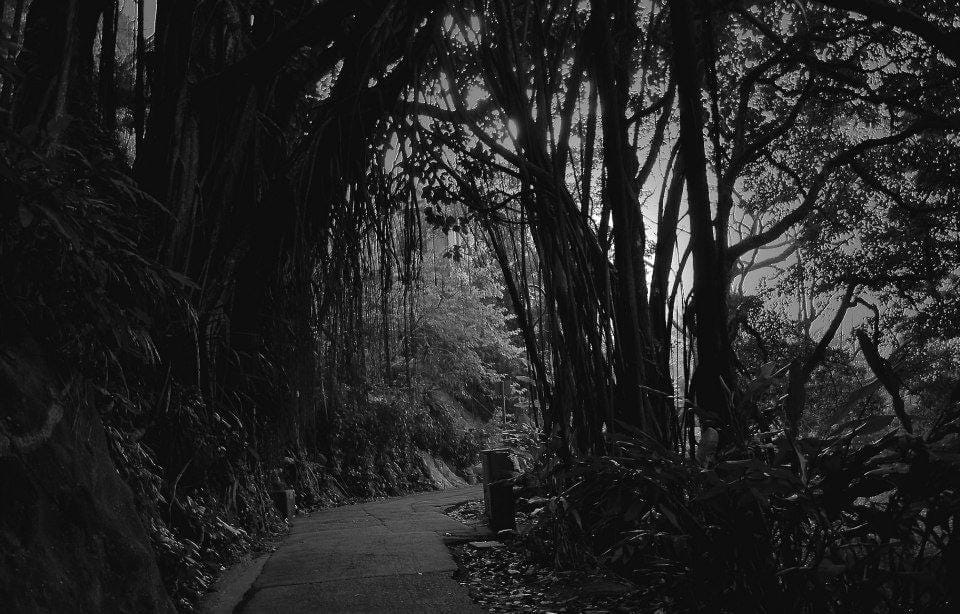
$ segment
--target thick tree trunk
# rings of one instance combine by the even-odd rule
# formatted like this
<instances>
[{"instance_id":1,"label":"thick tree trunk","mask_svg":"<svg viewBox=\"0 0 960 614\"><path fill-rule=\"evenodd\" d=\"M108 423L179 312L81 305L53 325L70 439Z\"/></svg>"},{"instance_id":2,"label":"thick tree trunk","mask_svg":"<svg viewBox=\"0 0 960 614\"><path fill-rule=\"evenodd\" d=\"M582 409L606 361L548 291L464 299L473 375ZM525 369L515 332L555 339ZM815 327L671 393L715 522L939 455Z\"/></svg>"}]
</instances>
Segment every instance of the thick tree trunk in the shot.
<instances>
[{"instance_id":1,"label":"thick tree trunk","mask_svg":"<svg viewBox=\"0 0 960 614\"><path fill-rule=\"evenodd\" d=\"M626 114L630 86L629 65L635 50L627 41L636 41L631 31L636 9L632 2L595 0L592 5L598 24L611 24L596 29L599 44L594 69L602 112L602 129L604 141L604 167L606 171L606 196L610 205L613 222L614 261L616 270L615 312L617 352L617 420L641 429L662 443L669 443L672 386L666 376L669 363L655 350L649 311L644 253L646 245L645 230L635 177L638 169L636 155L629 143Z\"/></svg>"},{"instance_id":2,"label":"thick tree trunk","mask_svg":"<svg viewBox=\"0 0 960 614\"><path fill-rule=\"evenodd\" d=\"M650 414L651 409L645 398L642 387L648 383L644 361L640 301L645 300L644 229L632 180L636 169L627 168L631 161L636 165L634 154L627 152L628 137L625 122L625 91L629 86L624 68L624 63L613 47L610 28L596 28L600 43L595 64L596 79L602 114L603 151L606 174L606 197L609 201L613 220L614 263L616 270L615 315L617 351L617 419L659 437L655 419ZM592 4L598 23L611 24L622 34L624 15L611 11L604 0L595 0ZM621 52L628 56L631 49Z\"/></svg>"},{"instance_id":3,"label":"thick tree trunk","mask_svg":"<svg viewBox=\"0 0 960 614\"><path fill-rule=\"evenodd\" d=\"M693 284L697 363L691 384L693 401L704 424L718 427L726 440L736 442L742 438L742 425L733 412L732 394L736 387L732 366L730 342L727 329L727 289L723 261L713 230L703 129L704 113L701 98L699 48L695 19L690 0L669 0L674 67L677 77L680 113L680 149L684 162L690 221L694 279Z\"/></svg>"},{"instance_id":4,"label":"thick tree trunk","mask_svg":"<svg viewBox=\"0 0 960 614\"><path fill-rule=\"evenodd\" d=\"M611 318L609 311L612 305L607 259L564 183L563 170L566 166L565 146L558 142L555 156L550 151L545 116L535 117L530 112L529 95L514 69L514 60L519 50L509 48L516 43L512 30L517 25L503 5L497 5L496 27L503 40L512 42L485 51L483 61L494 100L518 125L520 154L527 163L520 167L522 185L530 187L523 200L532 237L540 259L554 376L551 394L551 417L556 430L545 434L558 438L562 455L568 455L573 445L580 454L601 453L605 449L604 423L612 433L616 423L611 395L613 376L609 357L615 352L605 342L603 332ZM539 91L535 95L542 106L547 92ZM580 87L578 74L572 86Z\"/></svg>"}]
</instances>

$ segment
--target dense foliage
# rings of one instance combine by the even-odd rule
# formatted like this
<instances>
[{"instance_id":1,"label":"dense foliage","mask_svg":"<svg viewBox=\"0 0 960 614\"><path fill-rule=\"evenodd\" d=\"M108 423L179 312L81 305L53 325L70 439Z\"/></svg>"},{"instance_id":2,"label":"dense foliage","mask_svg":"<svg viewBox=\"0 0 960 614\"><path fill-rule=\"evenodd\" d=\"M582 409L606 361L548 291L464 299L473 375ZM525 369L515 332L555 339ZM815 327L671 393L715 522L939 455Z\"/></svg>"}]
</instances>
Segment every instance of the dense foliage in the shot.
<instances>
[{"instance_id":1,"label":"dense foliage","mask_svg":"<svg viewBox=\"0 0 960 614\"><path fill-rule=\"evenodd\" d=\"M820 437L758 439L748 455L726 454L706 469L643 438L624 442L619 453L584 461L564 477L573 483L542 510L544 526L529 537L534 552L555 554L567 563L600 562L639 583L657 600L683 610L815 612L838 611L872 612L947 611L957 597L949 579L956 569L956 529L952 519L957 507L957 416L922 439L889 428L893 416L877 416L838 424Z\"/></svg>"},{"instance_id":2,"label":"dense foliage","mask_svg":"<svg viewBox=\"0 0 960 614\"><path fill-rule=\"evenodd\" d=\"M468 476L481 446L505 444L521 454L528 485L547 501L529 545L562 564L600 563L658 592L677 607L809 611L900 611L956 608L960 517L957 423L960 400L960 101L959 8L942 0L643 1L244 0L160 2L150 25L146 2L0 2L0 459L28 473L81 424L101 425L117 471L134 497L170 596L182 610L192 608L222 564L280 525L268 491L291 486L304 506L434 486L437 458ZM20 543L26 528L0 516L0 536ZM28 548L0 561L14 571Z\"/></svg>"}]
</instances>

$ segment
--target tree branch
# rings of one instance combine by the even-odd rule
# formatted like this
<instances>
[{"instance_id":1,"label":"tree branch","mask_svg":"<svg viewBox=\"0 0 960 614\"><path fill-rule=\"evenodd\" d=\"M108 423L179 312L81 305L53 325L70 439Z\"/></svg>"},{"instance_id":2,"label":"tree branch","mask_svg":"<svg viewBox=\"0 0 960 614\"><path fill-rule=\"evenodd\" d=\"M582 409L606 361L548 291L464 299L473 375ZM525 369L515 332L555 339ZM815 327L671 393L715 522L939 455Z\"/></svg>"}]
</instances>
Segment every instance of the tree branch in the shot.
<instances>
[{"instance_id":1,"label":"tree branch","mask_svg":"<svg viewBox=\"0 0 960 614\"><path fill-rule=\"evenodd\" d=\"M846 313L850 307L854 304L853 295L857 285L852 283L847 286L845 293L837 310L832 320L823 336L813 351L803 364L803 372L805 380L809 378L813 371L822 361L830 344L833 340Z\"/></svg>"},{"instance_id":2,"label":"tree branch","mask_svg":"<svg viewBox=\"0 0 960 614\"><path fill-rule=\"evenodd\" d=\"M929 44L946 57L953 61L955 65L960 66L960 30L943 28L910 10L883 0L817 0L820 4L842 10L858 13L870 19L910 32Z\"/></svg>"},{"instance_id":3,"label":"tree branch","mask_svg":"<svg viewBox=\"0 0 960 614\"><path fill-rule=\"evenodd\" d=\"M728 248L727 256L731 261L778 238L794 225L802 220L813 210L819 195L833 171L855 160L857 156L872 149L898 143L920 132L926 127L926 123L917 121L903 131L886 137L866 140L845 150L827 161L814 178L810 187L799 206L762 232L747 238Z\"/></svg>"},{"instance_id":4,"label":"tree branch","mask_svg":"<svg viewBox=\"0 0 960 614\"><path fill-rule=\"evenodd\" d=\"M901 383L899 378L891 367L888 360L884 360L880 355L876 346L862 329L858 329L855 333L868 364L875 375L890 395L894 411L908 433L912 433L912 425L911 418L906 414L904 401L900 392Z\"/></svg>"}]
</instances>

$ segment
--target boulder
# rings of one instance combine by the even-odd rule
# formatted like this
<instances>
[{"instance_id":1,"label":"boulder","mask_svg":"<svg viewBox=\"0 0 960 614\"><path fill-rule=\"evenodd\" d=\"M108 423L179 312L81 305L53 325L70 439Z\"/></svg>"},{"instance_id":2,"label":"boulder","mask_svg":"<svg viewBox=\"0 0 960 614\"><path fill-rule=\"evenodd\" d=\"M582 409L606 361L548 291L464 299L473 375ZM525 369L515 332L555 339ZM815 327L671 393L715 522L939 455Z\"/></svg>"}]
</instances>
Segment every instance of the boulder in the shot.
<instances>
[{"instance_id":1,"label":"boulder","mask_svg":"<svg viewBox=\"0 0 960 614\"><path fill-rule=\"evenodd\" d=\"M428 453L420 450L419 455L424 473L436 488L440 489L457 488L462 487L467 485L443 460L437 459Z\"/></svg>"},{"instance_id":2,"label":"boulder","mask_svg":"<svg viewBox=\"0 0 960 614\"><path fill-rule=\"evenodd\" d=\"M23 613L38 612L105 612L174 613L174 609L164 589L149 540L138 515L131 490L122 480L110 457L102 423L93 408L67 400L62 379L55 376L36 348L0 346L0 602L4 611Z\"/></svg>"}]
</instances>

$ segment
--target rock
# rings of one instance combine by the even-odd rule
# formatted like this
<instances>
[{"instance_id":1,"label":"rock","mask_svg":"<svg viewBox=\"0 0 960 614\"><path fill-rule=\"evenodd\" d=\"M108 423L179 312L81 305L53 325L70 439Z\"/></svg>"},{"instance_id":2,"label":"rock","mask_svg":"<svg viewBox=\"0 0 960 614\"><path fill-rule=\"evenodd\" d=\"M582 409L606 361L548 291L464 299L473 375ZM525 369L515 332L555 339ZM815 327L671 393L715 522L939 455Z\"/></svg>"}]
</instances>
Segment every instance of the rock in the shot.
<instances>
[{"instance_id":1,"label":"rock","mask_svg":"<svg viewBox=\"0 0 960 614\"><path fill-rule=\"evenodd\" d=\"M427 452L421 451L419 454L422 468L425 474L436 488L441 489L458 488L468 485L460 477L456 475L444 461L436 459Z\"/></svg>"},{"instance_id":2,"label":"rock","mask_svg":"<svg viewBox=\"0 0 960 614\"><path fill-rule=\"evenodd\" d=\"M136 511L132 492L120 477L110 457L104 428L94 408L55 396L64 386L38 352L0 346L0 432L5 431L10 450L0 450L0 602L5 612L115 612L170 613L175 612L163 588L152 548ZM14 433L8 417L29 414L41 417L32 423L22 422ZM55 402L62 408L62 420L46 420Z\"/></svg>"},{"instance_id":3,"label":"rock","mask_svg":"<svg viewBox=\"0 0 960 614\"><path fill-rule=\"evenodd\" d=\"M523 512L530 512L537 509L545 507L549 502L549 500L543 497L534 497L529 497L531 498L519 497L516 499L517 505L517 509Z\"/></svg>"},{"instance_id":4,"label":"rock","mask_svg":"<svg viewBox=\"0 0 960 614\"><path fill-rule=\"evenodd\" d=\"M463 470L461 474L466 482L471 485L475 485L480 481L479 477L480 469L476 466L472 466Z\"/></svg>"}]
</instances>

